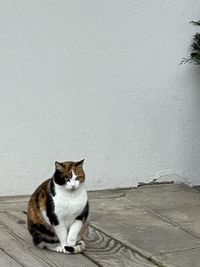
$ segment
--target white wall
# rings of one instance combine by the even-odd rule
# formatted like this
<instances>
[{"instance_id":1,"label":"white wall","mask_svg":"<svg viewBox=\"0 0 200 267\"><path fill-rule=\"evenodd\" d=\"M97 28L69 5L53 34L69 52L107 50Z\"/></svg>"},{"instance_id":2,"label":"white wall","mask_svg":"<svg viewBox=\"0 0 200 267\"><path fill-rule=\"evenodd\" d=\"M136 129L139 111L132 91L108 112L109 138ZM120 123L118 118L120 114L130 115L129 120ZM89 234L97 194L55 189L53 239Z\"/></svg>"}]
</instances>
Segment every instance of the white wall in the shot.
<instances>
[{"instance_id":1,"label":"white wall","mask_svg":"<svg viewBox=\"0 0 200 267\"><path fill-rule=\"evenodd\" d=\"M182 57L188 56L193 33L200 29L190 25L188 21L200 19L199 1L195 0L168 1L150 0L95 0L53 1L25 0L13 1L0 1L0 152L0 195L30 194L40 182L52 175L55 161L86 159L85 166L87 173L87 185L89 189L97 189L136 186L139 181L146 182L163 175L172 173L180 176L181 180L195 184L199 183L200 167L200 68L189 64L179 66Z\"/></svg>"}]
</instances>

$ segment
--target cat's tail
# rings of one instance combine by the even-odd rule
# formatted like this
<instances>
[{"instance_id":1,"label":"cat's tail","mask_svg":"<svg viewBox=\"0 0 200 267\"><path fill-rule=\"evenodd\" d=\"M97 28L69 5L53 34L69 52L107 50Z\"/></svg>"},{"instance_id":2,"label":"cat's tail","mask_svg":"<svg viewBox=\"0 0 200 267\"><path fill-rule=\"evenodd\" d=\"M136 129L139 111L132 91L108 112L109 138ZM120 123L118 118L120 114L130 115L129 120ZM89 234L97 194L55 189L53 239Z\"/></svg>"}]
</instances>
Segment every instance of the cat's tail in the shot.
<instances>
[{"instance_id":1,"label":"cat's tail","mask_svg":"<svg viewBox=\"0 0 200 267\"><path fill-rule=\"evenodd\" d=\"M84 249L85 251L85 243L82 239L81 241L78 241L76 245L73 247L69 246L65 246L65 250L70 253L73 254L81 253Z\"/></svg>"}]
</instances>

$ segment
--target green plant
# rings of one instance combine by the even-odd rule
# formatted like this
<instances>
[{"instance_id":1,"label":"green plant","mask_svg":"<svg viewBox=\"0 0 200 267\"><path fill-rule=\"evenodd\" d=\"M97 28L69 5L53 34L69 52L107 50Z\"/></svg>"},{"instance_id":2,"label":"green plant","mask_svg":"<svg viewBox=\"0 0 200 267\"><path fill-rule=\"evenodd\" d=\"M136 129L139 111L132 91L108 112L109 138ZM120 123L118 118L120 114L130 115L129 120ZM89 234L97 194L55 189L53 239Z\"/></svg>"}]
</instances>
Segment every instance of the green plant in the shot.
<instances>
[{"instance_id":1,"label":"green plant","mask_svg":"<svg viewBox=\"0 0 200 267\"><path fill-rule=\"evenodd\" d=\"M192 50L189 58L183 58L183 61L182 59L181 64L184 63L193 63L197 65L200 65L200 33L197 32L193 37L193 42L191 46L192 48ZM194 25L200 26L200 20L196 22L194 21L189 22L192 23Z\"/></svg>"}]
</instances>

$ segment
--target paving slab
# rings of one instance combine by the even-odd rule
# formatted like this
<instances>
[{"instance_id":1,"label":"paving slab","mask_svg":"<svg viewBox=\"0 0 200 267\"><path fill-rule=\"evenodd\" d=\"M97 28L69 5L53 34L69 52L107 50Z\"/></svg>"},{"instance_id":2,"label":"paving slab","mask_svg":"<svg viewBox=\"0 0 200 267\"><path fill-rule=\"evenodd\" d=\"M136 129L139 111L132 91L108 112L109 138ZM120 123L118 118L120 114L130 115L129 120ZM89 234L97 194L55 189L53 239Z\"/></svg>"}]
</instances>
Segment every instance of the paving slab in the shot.
<instances>
[{"instance_id":1,"label":"paving slab","mask_svg":"<svg viewBox=\"0 0 200 267\"><path fill-rule=\"evenodd\" d=\"M22 266L18 263L6 253L2 250L4 249L0 249L0 266L5 267L20 267Z\"/></svg>"},{"instance_id":2,"label":"paving slab","mask_svg":"<svg viewBox=\"0 0 200 267\"><path fill-rule=\"evenodd\" d=\"M155 265L145 258L133 250L126 246L118 240L113 239L110 235L107 235L101 231L91 226L90 225L88 234L85 239L87 248L83 254L99 264L104 267L116 266L131 267L129 266L136 267L155 267Z\"/></svg>"},{"instance_id":3,"label":"paving slab","mask_svg":"<svg viewBox=\"0 0 200 267\"><path fill-rule=\"evenodd\" d=\"M200 248L197 248L193 249L170 253L161 254L161 255L152 256L152 258L150 258L159 264L159 266L163 266L163 264L167 267L200 267L200 256L199 258L200 252Z\"/></svg>"},{"instance_id":4,"label":"paving slab","mask_svg":"<svg viewBox=\"0 0 200 267\"><path fill-rule=\"evenodd\" d=\"M95 226L99 229L111 235L131 247L134 245L142 249L146 256L149 257L155 254L159 253L172 252L178 250L183 250L196 247L200 247L200 239L195 237L181 229L165 221L156 215L142 207L134 205L124 198L117 199L105 199L101 201L97 200L91 200L91 209L93 210L91 218L91 224Z\"/></svg>"},{"instance_id":5,"label":"paving slab","mask_svg":"<svg viewBox=\"0 0 200 267\"><path fill-rule=\"evenodd\" d=\"M134 249L139 251L148 258L155 262L160 266L177 266L181 267L190 266L200 266L200 262L198 258L200 230L200 192L184 184L165 184L167 185L145 186L133 189L121 191L121 196L117 199L93 199L91 204L94 211L91 218L91 223L103 231L111 235ZM127 197L132 203L126 201Z\"/></svg>"},{"instance_id":6,"label":"paving slab","mask_svg":"<svg viewBox=\"0 0 200 267\"><path fill-rule=\"evenodd\" d=\"M184 184L170 184L168 185L162 185L148 186L140 187L131 191L127 192L126 196L133 201L134 204L140 206L140 205L165 219L171 223L200 238L200 192Z\"/></svg>"},{"instance_id":7,"label":"paving slab","mask_svg":"<svg viewBox=\"0 0 200 267\"><path fill-rule=\"evenodd\" d=\"M144 205L146 207L153 209L174 208L180 206L187 206L191 207L191 205L197 205L200 201L200 192L182 183L180 184L168 184L163 185L161 184L159 185L143 186L126 191L126 196L134 202L132 203Z\"/></svg>"}]
</instances>

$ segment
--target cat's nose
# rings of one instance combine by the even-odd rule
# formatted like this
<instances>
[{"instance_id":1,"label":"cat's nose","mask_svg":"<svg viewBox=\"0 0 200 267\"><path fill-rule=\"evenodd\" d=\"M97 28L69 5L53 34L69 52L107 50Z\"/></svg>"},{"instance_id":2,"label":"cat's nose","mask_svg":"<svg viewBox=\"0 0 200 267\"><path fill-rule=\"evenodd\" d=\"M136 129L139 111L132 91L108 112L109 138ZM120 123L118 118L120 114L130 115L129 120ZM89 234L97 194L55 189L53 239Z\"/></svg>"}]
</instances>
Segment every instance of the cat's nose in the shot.
<instances>
[{"instance_id":1,"label":"cat's nose","mask_svg":"<svg viewBox=\"0 0 200 267\"><path fill-rule=\"evenodd\" d=\"M72 189L75 189L75 185L72 185Z\"/></svg>"}]
</instances>

